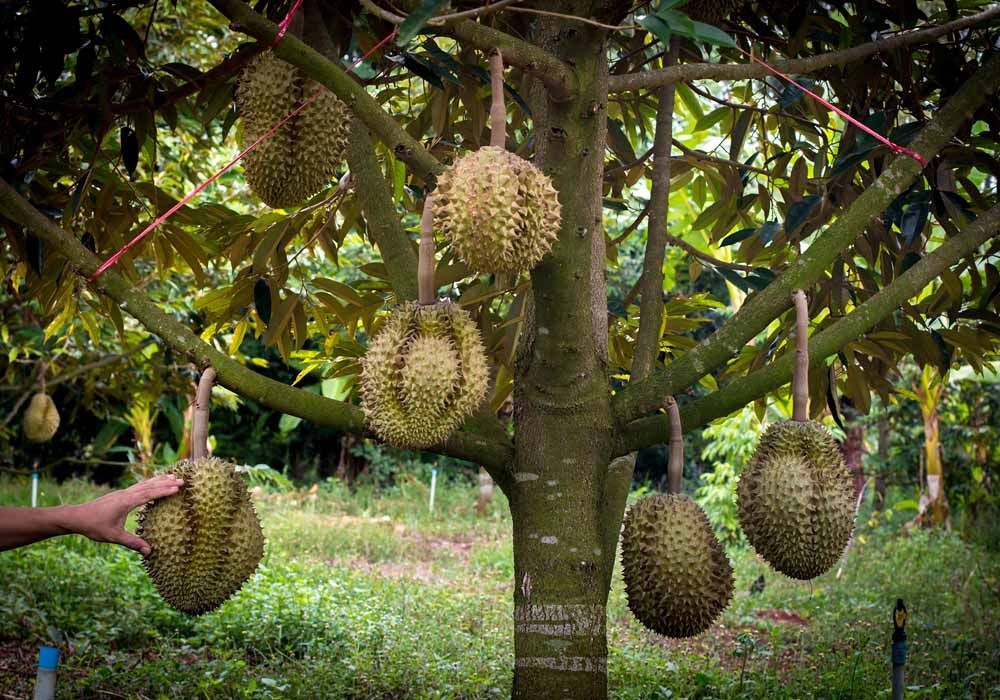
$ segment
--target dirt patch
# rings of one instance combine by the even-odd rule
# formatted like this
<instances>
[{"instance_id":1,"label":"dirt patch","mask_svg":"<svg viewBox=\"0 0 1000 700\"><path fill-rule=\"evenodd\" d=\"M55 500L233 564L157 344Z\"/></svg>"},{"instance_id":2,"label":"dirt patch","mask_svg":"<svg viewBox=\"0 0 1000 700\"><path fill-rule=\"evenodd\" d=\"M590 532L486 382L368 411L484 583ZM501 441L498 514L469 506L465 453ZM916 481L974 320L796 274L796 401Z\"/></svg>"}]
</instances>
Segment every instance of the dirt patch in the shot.
<instances>
[{"instance_id":1,"label":"dirt patch","mask_svg":"<svg viewBox=\"0 0 1000 700\"><path fill-rule=\"evenodd\" d=\"M754 612L757 618L779 623L786 623L791 625L808 626L808 621L793 611L780 609L764 609Z\"/></svg>"},{"instance_id":2,"label":"dirt patch","mask_svg":"<svg viewBox=\"0 0 1000 700\"><path fill-rule=\"evenodd\" d=\"M0 641L0 699L20 700L32 696L38 651L37 646L21 640Z\"/></svg>"}]
</instances>

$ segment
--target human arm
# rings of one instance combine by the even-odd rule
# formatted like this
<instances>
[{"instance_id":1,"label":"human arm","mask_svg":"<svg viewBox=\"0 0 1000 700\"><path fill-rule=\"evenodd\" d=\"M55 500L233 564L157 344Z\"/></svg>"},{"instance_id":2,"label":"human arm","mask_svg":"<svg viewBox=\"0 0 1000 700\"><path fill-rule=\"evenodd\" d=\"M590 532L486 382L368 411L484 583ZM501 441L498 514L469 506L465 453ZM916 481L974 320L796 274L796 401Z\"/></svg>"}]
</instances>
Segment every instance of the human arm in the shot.
<instances>
[{"instance_id":1,"label":"human arm","mask_svg":"<svg viewBox=\"0 0 1000 700\"><path fill-rule=\"evenodd\" d=\"M95 541L117 543L146 555L150 550L149 545L140 538L124 529L124 522L129 512L149 501L175 494L184 481L171 475L162 475L138 483L126 489L112 492L83 504L58 506L45 508L0 508L0 551L23 546L54 536L68 534L81 534Z\"/></svg>"}]
</instances>

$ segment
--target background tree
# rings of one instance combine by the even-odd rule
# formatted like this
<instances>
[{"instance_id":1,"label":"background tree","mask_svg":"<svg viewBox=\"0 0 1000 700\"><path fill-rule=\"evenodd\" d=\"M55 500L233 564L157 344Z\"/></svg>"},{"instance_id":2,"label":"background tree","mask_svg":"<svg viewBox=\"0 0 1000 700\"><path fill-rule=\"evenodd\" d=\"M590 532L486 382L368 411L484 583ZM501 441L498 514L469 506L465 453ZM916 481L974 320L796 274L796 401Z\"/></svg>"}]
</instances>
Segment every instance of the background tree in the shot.
<instances>
[{"instance_id":1,"label":"background tree","mask_svg":"<svg viewBox=\"0 0 1000 700\"><path fill-rule=\"evenodd\" d=\"M221 176L211 199L188 205L110 270L89 282L100 262L224 160L215 144L228 137L239 116L232 104L232 80L250 57L273 44L285 3L210 0L221 16L194 2L168 11L151 2L7 3L3 22L0 214L6 243L5 281L34 302L39 316L74 327L87 311L124 327L122 310L195 367L214 366L222 384L244 398L339 431L365 431L350 379L335 399L257 373L239 350L254 335L300 369L298 377L351 378L385 307L416 296L414 230L423 197L457 151L487 143L486 54L499 47L509 67L509 149L531 158L558 189L563 213L559 242L527 279L479 276L444 251L435 281L478 319L495 371L494 411L512 394L513 420L478 414L435 451L483 464L509 499L514 525L515 697L606 695L605 605L636 449L663 441L662 398L677 395L687 431L783 390L792 366L786 313L792 289L804 288L811 299L812 414L823 413L827 395L842 393L864 414L874 393L889 395L889 370L910 353L921 366L943 365L957 347L974 367L997 350L997 153L999 60L992 42L1000 10L980 4L894 2L750 3L721 21L736 39L685 18L682 8L605 0L474 3L401 27L398 47L384 51L349 77L334 56L356 56L405 20L376 3L305 3L314 37L286 35L270 50L337 94L354 112L346 178L297 209L265 211L248 197L237 172ZM751 49L928 161L896 154L740 55L733 44ZM361 235L379 252L342 282L328 272ZM189 315L156 293L179 277L201 290ZM693 296L673 292L679 283L704 286ZM259 42L240 47L229 25ZM442 3L414 5L425 18ZM608 280L630 290L609 296Z\"/></svg>"}]
</instances>

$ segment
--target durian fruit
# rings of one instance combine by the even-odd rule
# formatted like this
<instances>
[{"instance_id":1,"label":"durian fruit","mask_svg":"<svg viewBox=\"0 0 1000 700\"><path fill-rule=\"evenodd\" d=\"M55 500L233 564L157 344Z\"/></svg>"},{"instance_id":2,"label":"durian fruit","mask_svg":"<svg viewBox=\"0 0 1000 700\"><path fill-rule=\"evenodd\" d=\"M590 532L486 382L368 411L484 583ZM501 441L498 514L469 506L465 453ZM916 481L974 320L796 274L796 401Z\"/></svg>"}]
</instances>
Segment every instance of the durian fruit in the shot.
<instances>
[{"instance_id":1,"label":"durian fruit","mask_svg":"<svg viewBox=\"0 0 1000 700\"><path fill-rule=\"evenodd\" d=\"M443 301L431 304L407 303L393 310L384 325L371 342L362 362L361 387L362 406L369 426L384 442L403 448L424 448L443 442L483 401L488 383L488 364L479 331L471 317L455 303Z\"/></svg>"},{"instance_id":2,"label":"durian fruit","mask_svg":"<svg viewBox=\"0 0 1000 700\"><path fill-rule=\"evenodd\" d=\"M258 519L246 486L231 463L217 458L202 457L177 463L170 471L185 482L178 493L145 505L140 512L137 534L151 546L151 552L144 560L144 566L164 600L179 611L195 616L215 609L237 591L253 574L263 555L264 540Z\"/></svg>"},{"instance_id":3,"label":"durian fruit","mask_svg":"<svg viewBox=\"0 0 1000 700\"><path fill-rule=\"evenodd\" d=\"M642 624L653 631L669 637L691 637L707 629L729 603L733 593L733 575L730 563L703 510L687 496L658 494L643 498L633 505L625 517L621 543L623 574L630 609Z\"/></svg>"},{"instance_id":4,"label":"durian fruit","mask_svg":"<svg viewBox=\"0 0 1000 700\"><path fill-rule=\"evenodd\" d=\"M750 3L746 0L692 0L678 9L697 21L709 24L716 25L728 18L744 6Z\"/></svg>"},{"instance_id":5,"label":"durian fruit","mask_svg":"<svg viewBox=\"0 0 1000 700\"><path fill-rule=\"evenodd\" d=\"M818 422L789 420L771 425L766 431L738 482L738 508L741 527L756 551L778 571L796 579L806 580L821 575L836 563L849 543L855 521L855 500L851 479L838 446L829 431Z\"/></svg>"},{"instance_id":6,"label":"durian fruit","mask_svg":"<svg viewBox=\"0 0 1000 700\"><path fill-rule=\"evenodd\" d=\"M439 177L436 193L436 224L450 241L459 258L473 269L481 272L517 274L534 267L549 251L557 238L561 220L561 210L557 192L547 176L526 160L499 147L486 146L459 158Z\"/></svg>"},{"instance_id":7,"label":"durian fruit","mask_svg":"<svg viewBox=\"0 0 1000 700\"><path fill-rule=\"evenodd\" d=\"M315 100L247 154L244 160L245 175L250 188L269 206L277 208L298 205L330 183L345 155L350 119L346 106L328 90L322 89ZM319 87L299 69L267 51L256 57L244 70L237 84L236 99L242 121L241 147L249 146L304 101L312 96Z\"/></svg>"},{"instance_id":8,"label":"durian fruit","mask_svg":"<svg viewBox=\"0 0 1000 700\"><path fill-rule=\"evenodd\" d=\"M23 431L26 438L30 441L39 443L49 441L55 434L60 424L60 416L53 400L48 394L41 392L35 394L31 399L23 417Z\"/></svg>"}]
</instances>

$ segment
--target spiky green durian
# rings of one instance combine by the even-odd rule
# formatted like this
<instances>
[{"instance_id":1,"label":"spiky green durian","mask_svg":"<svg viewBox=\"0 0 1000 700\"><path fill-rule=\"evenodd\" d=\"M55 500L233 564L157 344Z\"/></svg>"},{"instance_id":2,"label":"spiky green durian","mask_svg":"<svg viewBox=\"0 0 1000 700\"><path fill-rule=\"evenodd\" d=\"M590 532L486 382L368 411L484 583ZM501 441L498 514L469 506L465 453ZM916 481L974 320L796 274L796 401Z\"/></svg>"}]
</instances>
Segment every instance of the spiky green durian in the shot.
<instances>
[{"instance_id":1,"label":"spiky green durian","mask_svg":"<svg viewBox=\"0 0 1000 700\"><path fill-rule=\"evenodd\" d=\"M621 541L623 575L630 609L638 620L649 629L669 637L687 637L696 635L708 628L729 603L733 593L733 577L731 565L703 510L686 495L659 495L645 497L632 506L625 518Z\"/></svg>"},{"instance_id":2,"label":"spiky green durian","mask_svg":"<svg viewBox=\"0 0 1000 700\"><path fill-rule=\"evenodd\" d=\"M855 522L855 502L852 482L838 445L825 427L815 422L784 421L770 426L762 437L750 461L745 467L738 484L738 508L741 527L755 550L777 570L793 578L807 580L822 574L835 564L849 543Z\"/></svg>"},{"instance_id":3,"label":"spiky green durian","mask_svg":"<svg viewBox=\"0 0 1000 700\"><path fill-rule=\"evenodd\" d=\"M483 402L488 382L488 366L480 333L471 317L456 304L446 301L430 305L409 302L391 312L385 324L372 340L362 361L361 388L362 406L369 426L381 439L397 447L424 448L442 442Z\"/></svg>"},{"instance_id":4,"label":"spiky green durian","mask_svg":"<svg viewBox=\"0 0 1000 700\"><path fill-rule=\"evenodd\" d=\"M328 90L322 88L315 100L263 141L244 158L244 169L249 186L267 205L277 208L298 205L330 183L344 157L347 141L350 117L346 106ZM310 99L320 87L299 69L267 51L255 58L244 70L238 82L236 97L242 122L241 145L246 148L292 111L304 100Z\"/></svg>"},{"instance_id":5,"label":"spiky green durian","mask_svg":"<svg viewBox=\"0 0 1000 700\"><path fill-rule=\"evenodd\" d=\"M262 558L264 541L258 518L245 484L231 463L215 458L179 461L170 471L185 482L179 492L146 505L140 512L137 534L151 546L151 552L144 560L144 565L160 594L169 605L185 613L196 615L215 609L231 596L250 578Z\"/></svg>"},{"instance_id":6,"label":"spiky green durian","mask_svg":"<svg viewBox=\"0 0 1000 700\"><path fill-rule=\"evenodd\" d=\"M50 396L42 392L34 395L31 399L23 417L23 431L26 438L33 442L47 442L54 436L60 424L60 416L54 402Z\"/></svg>"},{"instance_id":7,"label":"spiky green durian","mask_svg":"<svg viewBox=\"0 0 1000 700\"><path fill-rule=\"evenodd\" d=\"M488 146L458 158L440 177L435 195L435 222L450 241L460 259L476 271L496 273L516 273L533 268L549 251L557 238L561 220L561 211L557 192L548 177L527 161L501 148Z\"/></svg>"},{"instance_id":8,"label":"spiky green durian","mask_svg":"<svg viewBox=\"0 0 1000 700\"><path fill-rule=\"evenodd\" d=\"M748 4L747 0L692 0L678 9L696 21L716 25L728 18L739 9Z\"/></svg>"}]
</instances>

